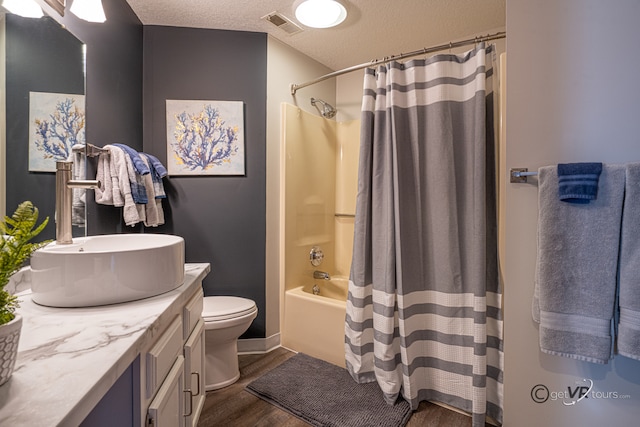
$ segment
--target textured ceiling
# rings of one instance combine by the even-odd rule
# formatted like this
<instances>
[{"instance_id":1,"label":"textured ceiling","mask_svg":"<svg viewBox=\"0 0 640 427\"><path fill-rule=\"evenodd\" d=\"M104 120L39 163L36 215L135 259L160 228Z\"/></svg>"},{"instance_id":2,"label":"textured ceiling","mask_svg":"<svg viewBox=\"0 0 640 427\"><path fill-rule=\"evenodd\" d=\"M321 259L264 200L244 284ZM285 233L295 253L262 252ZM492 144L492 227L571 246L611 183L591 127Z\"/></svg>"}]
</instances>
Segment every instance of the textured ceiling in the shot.
<instances>
[{"instance_id":1,"label":"textured ceiling","mask_svg":"<svg viewBox=\"0 0 640 427\"><path fill-rule=\"evenodd\" d=\"M340 25L332 29L316 29L306 28L301 32L291 35L261 18L273 12L278 12L296 23L293 7L297 0L126 0L143 24L263 32L302 52L333 70L339 69L385 57L502 30L505 26L505 0L341 0L348 12L348 18Z\"/></svg>"}]
</instances>

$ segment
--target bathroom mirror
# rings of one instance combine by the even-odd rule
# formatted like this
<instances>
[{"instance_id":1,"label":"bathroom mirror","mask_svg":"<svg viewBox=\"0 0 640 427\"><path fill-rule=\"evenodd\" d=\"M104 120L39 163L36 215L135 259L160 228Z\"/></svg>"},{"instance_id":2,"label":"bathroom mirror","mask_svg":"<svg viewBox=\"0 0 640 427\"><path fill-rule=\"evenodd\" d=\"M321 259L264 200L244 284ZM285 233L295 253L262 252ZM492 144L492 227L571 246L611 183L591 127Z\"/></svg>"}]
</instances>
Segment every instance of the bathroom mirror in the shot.
<instances>
[{"instance_id":1,"label":"bathroom mirror","mask_svg":"<svg viewBox=\"0 0 640 427\"><path fill-rule=\"evenodd\" d=\"M60 157L70 152L70 141L84 142L85 44L50 17L25 18L9 13L0 12L2 36L0 44L2 51L0 56L5 65L2 77L4 101L0 110L4 127L2 142L5 156L2 175L5 182L4 207L6 215L11 215L20 202L30 199L40 211L40 218L49 217L49 224L39 237L46 239L55 239L55 156ZM74 219L73 236L86 236L86 227L80 216ZM83 159L84 153L81 149L76 159ZM76 212L80 200L74 200ZM85 163L80 161L76 164L80 166ZM83 213L86 219L86 208Z\"/></svg>"}]
</instances>

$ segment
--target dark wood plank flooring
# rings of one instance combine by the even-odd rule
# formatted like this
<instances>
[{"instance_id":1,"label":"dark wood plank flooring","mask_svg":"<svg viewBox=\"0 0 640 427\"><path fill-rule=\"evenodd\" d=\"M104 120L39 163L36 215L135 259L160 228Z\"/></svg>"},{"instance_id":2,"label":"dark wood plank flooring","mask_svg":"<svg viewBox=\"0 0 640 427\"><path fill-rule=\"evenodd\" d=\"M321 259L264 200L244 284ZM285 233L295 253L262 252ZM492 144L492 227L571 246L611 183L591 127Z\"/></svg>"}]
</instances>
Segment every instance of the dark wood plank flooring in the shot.
<instances>
[{"instance_id":1,"label":"dark wood plank flooring","mask_svg":"<svg viewBox=\"0 0 640 427\"><path fill-rule=\"evenodd\" d=\"M295 354L285 348L278 348L268 353L256 355L240 355L239 360L241 376L238 382L225 388L207 393L204 407L197 427L308 427L307 423L245 391L245 386L249 383ZM467 416L427 402L422 402L408 423L406 427L458 427L471 425L471 419Z\"/></svg>"}]
</instances>

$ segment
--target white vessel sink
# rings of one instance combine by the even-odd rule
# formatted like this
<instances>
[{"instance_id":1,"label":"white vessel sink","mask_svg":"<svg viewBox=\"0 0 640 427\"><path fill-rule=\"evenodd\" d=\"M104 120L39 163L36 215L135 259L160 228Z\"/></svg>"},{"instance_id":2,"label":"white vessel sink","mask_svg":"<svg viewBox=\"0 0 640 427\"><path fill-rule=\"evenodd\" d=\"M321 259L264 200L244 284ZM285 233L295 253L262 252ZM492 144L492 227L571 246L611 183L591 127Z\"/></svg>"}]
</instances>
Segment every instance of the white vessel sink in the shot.
<instances>
[{"instance_id":1,"label":"white vessel sink","mask_svg":"<svg viewBox=\"0 0 640 427\"><path fill-rule=\"evenodd\" d=\"M184 239L180 236L157 234L116 234L75 238L72 244L59 245L54 242L35 252L31 257L32 283L32 300L38 304L55 307L85 307L127 302L158 295L179 287L184 282Z\"/></svg>"}]
</instances>

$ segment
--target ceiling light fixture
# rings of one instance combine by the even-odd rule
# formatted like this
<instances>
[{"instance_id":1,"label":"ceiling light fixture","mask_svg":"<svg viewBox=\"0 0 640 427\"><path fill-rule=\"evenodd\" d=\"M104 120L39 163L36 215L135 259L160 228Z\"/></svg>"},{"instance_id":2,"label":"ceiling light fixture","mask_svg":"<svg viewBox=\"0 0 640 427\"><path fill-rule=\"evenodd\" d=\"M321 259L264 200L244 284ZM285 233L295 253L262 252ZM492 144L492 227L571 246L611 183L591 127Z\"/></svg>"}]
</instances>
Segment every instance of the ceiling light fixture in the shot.
<instances>
[{"instance_id":1,"label":"ceiling light fixture","mask_svg":"<svg viewBox=\"0 0 640 427\"><path fill-rule=\"evenodd\" d=\"M73 14L82 19L89 22L97 22L101 23L106 21L106 16L102 4L102 0L74 0L74 1L69 10Z\"/></svg>"},{"instance_id":2,"label":"ceiling light fixture","mask_svg":"<svg viewBox=\"0 0 640 427\"><path fill-rule=\"evenodd\" d=\"M8 11L17 15L28 18L39 18L43 16L43 12L41 7L33 0L3 0L2 5Z\"/></svg>"},{"instance_id":3,"label":"ceiling light fixture","mask_svg":"<svg viewBox=\"0 0 640 427\"><path fill-rule=\"evenodd\" d=\"M346 19L347 12L344 6L336 0L304 0L295 8L295 16L304 26L315 28L327 28L339 25Z\"/></svg>"}]
</instances>

